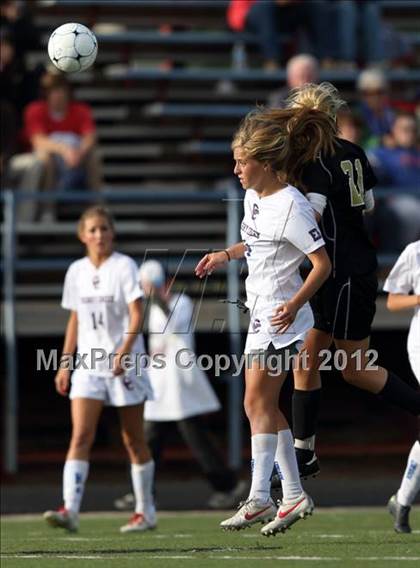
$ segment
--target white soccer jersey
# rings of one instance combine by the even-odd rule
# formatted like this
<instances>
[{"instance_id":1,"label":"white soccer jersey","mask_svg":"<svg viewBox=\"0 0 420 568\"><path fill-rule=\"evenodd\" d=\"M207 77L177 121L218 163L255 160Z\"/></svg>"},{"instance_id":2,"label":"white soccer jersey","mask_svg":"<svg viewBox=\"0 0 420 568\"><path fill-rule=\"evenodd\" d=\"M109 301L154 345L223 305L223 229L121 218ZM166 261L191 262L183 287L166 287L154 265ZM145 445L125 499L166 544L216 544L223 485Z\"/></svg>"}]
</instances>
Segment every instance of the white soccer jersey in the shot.
<instances>
[{"instance_id":1,"label":"white soccer jersey","mask_svg":"<svg viewBox=\"0 0 420 568\"><path fill-rule=\"evenodd\" d=\"M401 254L391 271L384 285L384 291L396 294L408 294L412 292L417 295L420 295L420 240L419 240L408 245ZM407 343L407 347L413 370L420 383L420 306L414 307L414 314L411 323Z\"/></svg>"},{"instance_id":2,"label":"white soccer jersey","mask_svg":"<svg viewBox=\"0 0 420 568\"><path fill-rule=\"evenodd\" d=\"M157 304L152 305L149 314L149 348L151 355L160 354L164 355L165 367L156 369L152 364L148 371L153 390L153 400L147 402L145 406L145 419L152 421L174 421L202 414L219 410L220 404L205 374L194 362L191 368L181 368L194 359L194 341L193 328L194 322L193 303L187 295L172 295L169 301L170 314L169 318Z\"/></svg>"},{"instance_id":3,"label":"white soccer jersey","mask_svg":"<svg viewBox=\"0 0 420 568\"><path fill-rule=\"evenodd\" d=\"M123 254L115 252L97 268L92 263L87 256L72 263L66 273L62 301L62 307L77 312L78 326L77 343L77 352L81 354L88 353L86 361L90 365L92 353L97 359L101 358L97 350L102 349L108 354L114 353L124 342L129 322L128 304L143 296L137 280L137 266L133 259ZM112 371L107 360L96 362L91 370L93 375L102 376L112 376ZM138 334L132 349L133 354L146 352L142 335Z\"/></svg>"},{"instance_id":4,"label":"white soccer jersey","mask_svg":"<svg viewBox=\"0 0 420 568\"><path fill-rule=\"evenodd\" d=\"M289 186L269 196L260 198L254 190L247 190L244 201L244 216L241 226L241 234L246 247L245 257L247 261L249 274L246 280L247 305L251 313L251 320L245 352L257 348L266 348L271 341L276 348L288 345L303 338L314 322L312 312L308 302L300 309L294 322L285 334L277 334L271 327L269 320L272 316L275 307L290 300L302 286L303 282L299 272L299 267L305 257L325 244L317 225L312 207L305 197L294 186Z\"/></svg>"}]
</instances>

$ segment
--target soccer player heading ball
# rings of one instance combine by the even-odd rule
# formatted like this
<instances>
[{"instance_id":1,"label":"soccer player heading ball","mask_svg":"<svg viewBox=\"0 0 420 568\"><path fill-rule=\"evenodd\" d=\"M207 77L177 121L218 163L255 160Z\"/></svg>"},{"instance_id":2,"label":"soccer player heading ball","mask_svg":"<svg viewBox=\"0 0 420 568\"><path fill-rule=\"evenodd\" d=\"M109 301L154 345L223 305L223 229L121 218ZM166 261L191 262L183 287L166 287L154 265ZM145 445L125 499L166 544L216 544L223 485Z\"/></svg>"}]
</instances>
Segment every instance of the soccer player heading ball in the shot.
<instances>
[{"instance_id":1,"label":"soccer player heading ball","mask_svg":"<svg viewBox=\"0 0 420 568\"><path fill-rule=\"evenodd\" d=\"M292 434L283 413L278 408L279 395L287 373L287 359L300 351L303 342L314 321L308 301L329 275L331 266L311 204L294 185L300 184L299 175L303 162L314 160L321 150L331 151L336 130L335 121L323 113L305 109L301 110L255 110L245 118L235 136L232 145L235 163L235 172L246 192L244 202L244 216L241 227L242 241L224 251L208 254L196 266L196 275L203 277L232 259L246 258L249 274L246 281L247 303L251 317L245 349L247 360L245 375L245 410L251 426L252 482L249 497L234 515L220 524L223 529L237 530L259 522L266 523L261 532L266 536L284 531L299 519L311 514L314 506L312 500L302 489L295 453ZM282 474L283 501L277 511L270 495L270 480L274 465ZM306 256L313 266L305 282L300 278L299 267ZM268 358L273 356L278 359L277 372L271 372L268 366Z\"/></svg>"}]
</instances>

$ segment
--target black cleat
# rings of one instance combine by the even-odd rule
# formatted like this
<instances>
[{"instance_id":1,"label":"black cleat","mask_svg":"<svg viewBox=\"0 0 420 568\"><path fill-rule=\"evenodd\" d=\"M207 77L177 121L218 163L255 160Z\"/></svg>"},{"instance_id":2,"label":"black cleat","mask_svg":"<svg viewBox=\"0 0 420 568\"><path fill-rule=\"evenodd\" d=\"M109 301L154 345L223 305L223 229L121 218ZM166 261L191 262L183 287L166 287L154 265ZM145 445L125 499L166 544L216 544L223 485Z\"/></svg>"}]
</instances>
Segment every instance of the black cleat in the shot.
<instances>
[{"instance_id":1,"label":"black cleat","mask_svg":"<svg viewBox=\"0 0 420 568\"><path fill-rule=\"evenodd\" d=\"M389 513L393 516L394 520L394 528L395 532L400 533L411 533L411 528L409 524L409 519L410 507L401 505L398 501L396 495L393 495L389 500L388 505L388 509Z\"/></svg>"},{"instance_id":2,"label":"black cleat","mask_svg":"<svg viewBox=\"0 0 420 568\"><path fill-rule=\"evenodd\" d=\"M300 478L305 480L310 477L316 477L320 473L320 469L319 462L314 452L310 452L311 456L304 455L303 452L297 452L297 461L299 470ZM281 485L281 478L277 471L273 470L271 481L271 489L276 490L280 490L282 486ZM309 457L308 461L304 461L305 457L306 459Z\"/></svg>"},{"instance_id":3,"label":"black cleat","mask_svg":"<svg viewBox=\"0 0 420 568\"><path fill-rule=\"evenodd\" d=\"M312 457L308 461L298 460L298 465L300 477L305 480L310 477L316 477L320 472L320 467L319 462L315 453L313 453Z\"/></svg>"}]
</instances>

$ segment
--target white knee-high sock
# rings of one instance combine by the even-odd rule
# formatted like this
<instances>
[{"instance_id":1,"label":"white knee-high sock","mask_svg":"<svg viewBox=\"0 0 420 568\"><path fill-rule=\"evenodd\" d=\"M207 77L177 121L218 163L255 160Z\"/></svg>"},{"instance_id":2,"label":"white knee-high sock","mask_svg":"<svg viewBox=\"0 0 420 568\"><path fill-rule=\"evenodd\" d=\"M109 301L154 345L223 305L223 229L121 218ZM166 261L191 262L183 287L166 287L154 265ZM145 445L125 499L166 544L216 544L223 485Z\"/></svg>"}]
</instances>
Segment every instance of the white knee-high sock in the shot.
<instances>
[{"instance_id":1,"label":"white knee-high sock","mask_svg":"<svg viewBox=\"0 0 420 568\"><path fill-rule=\"evenodd\" d=\"M251 437L252 467L252 482L249 495L249 499L254 498L266 502L270 497L270 481L274 463L274 459L277 443L277 438L276 434L268 434L256 434Z\"/></svg>"},{"instance_id":2,"label":"white knee-high sock","mask_svg":"<svg viewBox=\"0 0 420 568\"><path fill-rule=\"evenodd\" d=\"M133 489L135 497L135 513L154 514L153 484L155 465L153 459L143 464L131 464L131 474Z\"/></svg>"},{"instance_id":3,"label":"white knee-high sock","mask_svg":"<svg viewBox=\"0 0 420 568\"><path fill-rule=\"evenodd\" d=\"M416 496L420 489L420 442L416 441L412 447L409 455L406 469L403 477L402 482L397 494L397 499L400 504L404 506L411 506L414 501Z\"/></svg>"},{"instance_id":4,"label":"white knee-high sock","mask_svg":"<svg viewBox=\"0 0 420 568\"><path fill-rule=\"evenodd\" d=\"M275 456L275 466L280 475L283 493L283 502L291 502L301 495L303 491L300 479L296 458L294 444L294 440L290 429L278 431L277 438L277 444Z\"/></svg>"},{"instance_id":5,"label":"white knee-high sock","mask_svg":"<svg viewBox=\"0 0 420 568\"><path fill-rule=\"evenodd\" d=\"M63 473L63 493L64 507L68 510L77 513L79 512L84 491L84 487L88 476L89 468L89 462L82 460L67 460L65 463Z\"/></svg>"}]
</instances>

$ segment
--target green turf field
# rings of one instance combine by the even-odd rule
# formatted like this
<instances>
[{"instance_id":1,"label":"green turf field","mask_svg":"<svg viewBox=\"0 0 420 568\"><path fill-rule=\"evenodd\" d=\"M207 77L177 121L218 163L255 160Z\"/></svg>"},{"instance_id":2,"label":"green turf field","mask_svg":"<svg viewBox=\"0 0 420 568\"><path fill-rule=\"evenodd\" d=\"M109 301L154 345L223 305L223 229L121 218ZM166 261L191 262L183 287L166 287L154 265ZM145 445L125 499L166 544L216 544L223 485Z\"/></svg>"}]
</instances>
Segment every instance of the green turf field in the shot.
<instances>
[{"instance_id":1,"label":"green turf field","mask_svg":"<svg viewBox=\"0 0 420 568\"><path fill-rule=\"evenodd\" d=\"M74 536L46 526L40 517L4 517L1 526L1 568L23 567L27 568L67 566L74 568L108 567L123 568L179 568L271 566L294 567L298 566L351 568L369 566L383 567L420 566L420 510L412 511L412 526L419 529L410 535L398 535L393 532L390 518L385 510L325 509L316 511L313 517L298 523L286 534L268 538L259 536L260 525L236 533L226 533L218 530L218 523L225 515L218 513L169 513L160 515L158 529L144 534L125 535L118 533L118 527L128 518L119 514L87 514L82 516L80 531Z\"/></svg>"}]
</instances>

